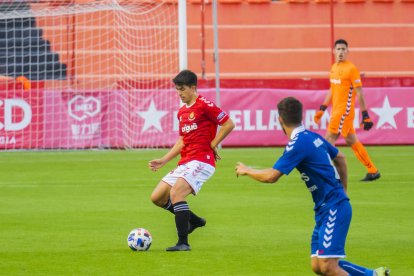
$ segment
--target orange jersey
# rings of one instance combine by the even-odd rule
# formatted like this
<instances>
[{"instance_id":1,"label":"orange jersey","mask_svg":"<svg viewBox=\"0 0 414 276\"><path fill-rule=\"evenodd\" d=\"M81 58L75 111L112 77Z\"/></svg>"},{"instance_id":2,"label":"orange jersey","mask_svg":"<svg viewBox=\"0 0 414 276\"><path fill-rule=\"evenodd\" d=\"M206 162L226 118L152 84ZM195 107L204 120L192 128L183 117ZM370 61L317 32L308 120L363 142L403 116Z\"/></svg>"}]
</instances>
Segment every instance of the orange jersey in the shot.
<instances>
[{"instance_id":1,"label":"orange jersey","mask_svg":"<svg viewBox=\"0 0 414 276\"><path fill-rule=\"evenodd\" d=\"M330 75L330 85L332 93L332 117L340 116L349 117L353 119L354 115L355 97L355 93L354 88L363 86L362 84L359 71L354 64L349 61L344 61L332 65Z\"/></svg>"}]
</instances>

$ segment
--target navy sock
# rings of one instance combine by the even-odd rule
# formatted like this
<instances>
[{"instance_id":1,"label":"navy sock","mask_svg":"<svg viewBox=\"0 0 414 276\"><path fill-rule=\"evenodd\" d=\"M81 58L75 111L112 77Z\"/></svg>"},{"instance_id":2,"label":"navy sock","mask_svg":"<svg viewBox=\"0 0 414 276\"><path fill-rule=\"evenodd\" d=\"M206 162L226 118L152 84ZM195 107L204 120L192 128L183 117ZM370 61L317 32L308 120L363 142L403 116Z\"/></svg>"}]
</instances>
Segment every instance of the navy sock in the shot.
<instances>
[{"instance_id":1,"label":"navy sock","mask_svg":"<svg viewBox=\"0 0 414 276\"><path fill-rule=\"evenodd\" d=\"M201 218L194 213L190 210L189 209L190 215L189 222L194 225L199 225L201 222ZM174 214L174 208L170 198L169 198L167 203L163 206L163 208L169 211L173 214Z\"/></svg>"},{"instance_id":2,"label":"navy sock","mask_svg":"<svg viewBox=\"0 0 414 276\"><path fill-rule=\"evenodd\" d=\"M169 211L174 214L174 210L173 205L170 199L171 198L169 198L167 203L163 206L163 208Z\"/></svg>"},{"instance_id":3,"label":"navy sock","mask_svg":"<svg viewBox=\"0 0 414 276\"><path fill-rule=\"evenodd\" d=\"M195 214L190 210L189 213L190 211L190 215L189 222L194 225L198 225L201 224L201 218Z\"/></svg>"},{"instance_id":4,"label":"navy sock","mask_svg":"<svg viewBox=\"0 0 414 276\"><path fill-rule=\"evenodd\" d=\"M188 225L190 217L190 214L189 207L186 201L180 201L182 202L178 202L173 205L174 209L176 226L179 240L178 239L178 244L184 244L188 245Z\"/></svg>"},{"instance_id":5,"label":"navy sock","mask_svg":"<svg viewBox=\"0 0 414 276\"><path fill-rule=\"evenodd\" d=\"M344 270L349 273L350 276L372 276L374 272L373 270L363 267L356 265L347 261L341 260L339 260L339 266Z\"/></svg>"}]
</instances>

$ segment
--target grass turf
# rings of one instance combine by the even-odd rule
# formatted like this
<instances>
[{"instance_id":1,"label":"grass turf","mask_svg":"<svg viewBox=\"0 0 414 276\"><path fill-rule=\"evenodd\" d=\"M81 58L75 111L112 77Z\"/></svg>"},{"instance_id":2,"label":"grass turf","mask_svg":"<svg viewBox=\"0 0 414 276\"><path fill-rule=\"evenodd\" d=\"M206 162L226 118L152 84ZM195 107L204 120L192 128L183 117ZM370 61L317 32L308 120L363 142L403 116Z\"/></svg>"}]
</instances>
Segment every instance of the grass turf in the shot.
<instances>
[{"instance_id":1,"label":"grass turf","mask_svg":"<svg viewBox=\"0 0 414 276\"><path fill-rule=\"evenodd\" d=\"M147 168L148 161L164 154L167 150L121 151L3 152L0 156L1 177L0 187L0 275L138 275L257 275L312 275L310 267L310 238L314 223L311 197L296 172L284 177L276 184L262 184L245 177L236 179L233 167L238 160L256 167L270 167L282 152L282 148L251 148L247 149L223 149L215 175L206 183L198 196L188 198L191 210L207 219L207 226L197 230L190 236L191 252L165 252L165 248L176 243L174 219L170 213L154 206L148 198L162 176L175 166L175 160L155 174ZM379 181L368 183L359 182L366 171L348 148L340 148L348 156L349 178L349 192L353 209L353 216L346 249L349 261L372 268L384 265L391 267L394 276L414 275L414 203L413 199L414 191L414 146L398 147L369 147L368 151L383 175ZM127 246L126 239L130 230L137 227L147 228L153 235L153 244L149 252L133 252Z\"/></svg>"}]
</instances>

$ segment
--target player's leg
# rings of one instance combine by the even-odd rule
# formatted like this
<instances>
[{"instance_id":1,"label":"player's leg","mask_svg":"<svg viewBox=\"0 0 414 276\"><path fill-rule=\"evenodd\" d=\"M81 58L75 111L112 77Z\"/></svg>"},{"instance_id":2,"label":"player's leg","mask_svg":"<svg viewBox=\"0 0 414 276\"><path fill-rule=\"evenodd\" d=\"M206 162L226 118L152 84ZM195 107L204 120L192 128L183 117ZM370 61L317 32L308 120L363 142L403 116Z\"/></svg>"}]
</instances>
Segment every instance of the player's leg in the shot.
<instances>
[{"instance_id":1,"label":"player's leg","mask_svg":"<svg viewBox=\"0 0 414 276\"><path fill-rule=\"evenodd\" d=\"M315 274L320 275L340 275L349 276L347 275L349 274L339 267L338 262L338 258L318 258L317 253L316 254L312 254L311 260L311 264L312 270Z\"/></svg>"},{"instance_id":2,"label":"player's leg","mask_svg":"<svg viewBox=\"0 0 414 276\"><path fill-rule=\"evenodd\" d=\"M325 258L321 259L318 259L318 264L320 271L320 275L329 276L348 276L349 274L338 265L338 258Z\"/></svg>"},{"instance_id":3,"label":"player's leg","mask_svg":"<svg viewBox=\"0 0 414 276\"><path fill-rule=\"evenodd\" d=\"M378 275L379 276L385 276L389 275L389 269L382 267L375 270L356 265L347 261L338 259L345 257L345 246L346 238L349 228L352 216L352 208L348 201L342 201L325 212L317 215L317 224L313 232L311 245L312 249L312 270L319 275L341 275L364 276ZM345 270L346 274L342 274Z\"/></svg>"},{"instance_id":4,"label":"player's leg","mask_svg":"<svg viewBox=\"0 0 414 276\"><path fill-rule=\"evenodd\" d=\"M324 239L327 238L331 241L332 237L331 237L326 233L332 233L332 229L327 232L326 231L324 219L324 215L317 215L317 222L315 226L314 230L312 234L311 247L311 267L313 272L318 275L341 275L348 276L348 274L338 266L338 258L331 258L327 255L322 255L326 253L322 246L326 246L329 248L332 244L321 244L321 235L325 236ZM319 254L321 254L321 257L325 258L319 258ZM346 254L341 251L340 254Z\"/></svg>"},{"instance_id":5,"label":"player's leg","mask_svg":"<svg viewBox=\"0 0 414 276\"><path fill-rule=\"evenodd\" d=\"M214 174L215 168L208 164L197 161L190 161L189 163L185 164L180 177L178 177L176 182L170 192L171 200L173 204L174 211L176 218L176 224L179 237L179 240L177 246L169 248L168 251L180 251L182 250L176 247L182 244L188 246L188 234L198 227L204 226L206 223L205 219L199 217L191 211L186 201L186 197L191 193L197 195L204 183Z\"/></svg>"},{"instance_id":6,"label":"player's leg","mask_svg":"<svg viewBox=\"0 0 414 276\"><path fill-rule=\"evenodd\" d=\"M174 210L175 216L175 220L177 231L178 237L178 241L176 245L171 247L167 248L167 251L189 251L190 249L188 241L188 232L190 216L190 210L187 202L186 197L194 191L184 178L179 178L175 184L170 191L170 195Z\"/></svg>"},{"instance_id":7,"label":"player's leg","mask_svg":"<svg viewBox=\"0 0 414 276\"><path fill-rule=\"evenodd\" d=\"M335 145L336 142L341 132L341 120L339 116L337 116L333 115L330 120L327 131L325 135L325 138L330 144Z\"/></svg>"},{"instance_id":8,"label":"player's leg","mask_svg":"<svg viewBox=\"0 0 414 276\"><path fill-rule=\"evenodd\" d=\"M356 276L390 276L390 270L385 267L381 267L374 270L368 269L343 260L338 260L337 258L331 259L319 259L316 257L312 257L312 268L315 273L319 275L340 275L349 276L347 275Z\"/></svg>"},{"instance_id":9,"label":"player's leg","mask_svg":"<svg viewBox=\"0 0 414 276\"><path fill-rule=\"evenodd\" d=\"M154 190L151 196L151 199L154 204L167 210L174 214L174 210L173 205L171 201L170 194L171 189L175 184L178 178L183 174L186 169L186 167L182 165L178 165L175 169L171 171L165 176L164 176L160 182Z\"/></svg>"},{"instance_id":10,"label":"player's leg","mask_svg":"<svg viewBox=\"0 0 414 276\"><path fill-rule=\"evenodd\" d=\"M170 198L170 195L171 185L161 180L154 190L151 195L151 200L154 204L167 210L173 213L174 213L172 205Z\"/></svg>"},{"instance_id":11,"label":"player's leg","mask_svg":"<svg viewBox=\"0 0 414 276\"><path fill-rule=\"evenodd\" d=\"M152 200L154 204L167 210L174 214L174 210L173 205L171 201L170 194L171 187L174 186L177 181L186 171L186 166L180 165L165 176L154 190L151 196L151 200ZM196 228L200 227L205 226L206 220L200 217L195 214L190 210L190 216L189 233L193 232Z\"/></svg>"},{"instance_id":12,"label":"player's leg","mask_svg":"<svg viewBox=\"0 0 414 276\"><path fill-rule=\"evenodd\" d=\"M349 273L349 275L356 276L369 276L373 275L375 276L377 274L374 274L374 270L363 267L344 260L339 260L339 262L338 263L341 268Z\"/></svg>"},{"instance_id":13,"label":"player's leg","mask_svg":"<svg viewBox=\"0 0 414 276\"><path fill-rule=\"evenodd\" d=\"M348 275L348 273L341 268L338 263L338 260L345 257L345 246L346 238L349 228L352 216L352 209L348 200L344 200L332 206L328 209L324 210L317 214L317 227L315 227L312 238L312 257L317 257L317 260L313 259L312 268L323 275Z\"/></svg>"},{"instance_id":14,"label":"player's leg","mask_svg":"<svg viewBox=\"0 0 414 276\"><path fill-rule=\"evenodd\" d=\"M319 262L317 256L312 256L311 259L311 267L313 272L318 275L322 275L319 265Z\"/></svg>"},{"instance_id":15,"label":"player's leg","mask_svg":"<svg viewBox=\"0 0 414 276\"><path fill-rule=\"evenodd\" d=\"M197 195L200 190L205 182L213 175L215 171L214 167L208 164L202 162L196 161L192 161L185 165L190 169L186 171L185 176L183 176L192 188L194 193L192 194ZM188 231L189 234L193 232L196 228L202 227L206 225L206 220L203 218L198 216L190 210L189 228Z\"/></svg>"},{"instance_id":16,"label":"player's leg","mask_svg":"<svg viewBox=\"0 0 414 276\"><path fill-rule=\"evenodd\" d=\"M352 149L354 153L357 158L366 168L368 172L366 176L363 180L364 181L372 181L377 179L381 176L378 170L370 158L367 151L361 142L358 140L353 128L352 129L347 135L345 138L347 145L351 146Z\"/></svg>"}]
</instances>

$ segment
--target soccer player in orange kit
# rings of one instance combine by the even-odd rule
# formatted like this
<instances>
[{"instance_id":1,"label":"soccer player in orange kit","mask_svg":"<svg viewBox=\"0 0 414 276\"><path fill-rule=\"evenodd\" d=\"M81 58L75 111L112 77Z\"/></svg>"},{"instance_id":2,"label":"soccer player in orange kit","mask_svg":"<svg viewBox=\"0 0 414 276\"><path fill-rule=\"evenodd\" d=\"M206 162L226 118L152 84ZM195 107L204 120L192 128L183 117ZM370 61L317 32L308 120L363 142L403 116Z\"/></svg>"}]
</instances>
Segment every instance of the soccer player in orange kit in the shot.
<instances>
[{"instance_id":1,"label":"soccer player in orange kit","mask_svg":"<svg viewBox=\"0 0 414 276\"><path fill-rule=\"evenodd\" d=\"M372 181L380 178L381 174L371 160L365 148L357 138L353 124L355 113L355 99L357 95L359 104L362 111L362 119L361 126L367 131L372 128L373 123L368 114L362 89L362 84L360 74L358 70L354 64L347 60L348 48L348 43L343 39L338 39L334 45L334 51L336 62L332 65L330 75L330 81L331 87L323 103L314 118L315 123L319 124L320 120L331 101L332 101L332 113L327 132L325 137L333 146L341 134L344 137L346 144L350 146L358 159L366 168L368 172L362 181Z\"/></svg>"}]
</instances>

